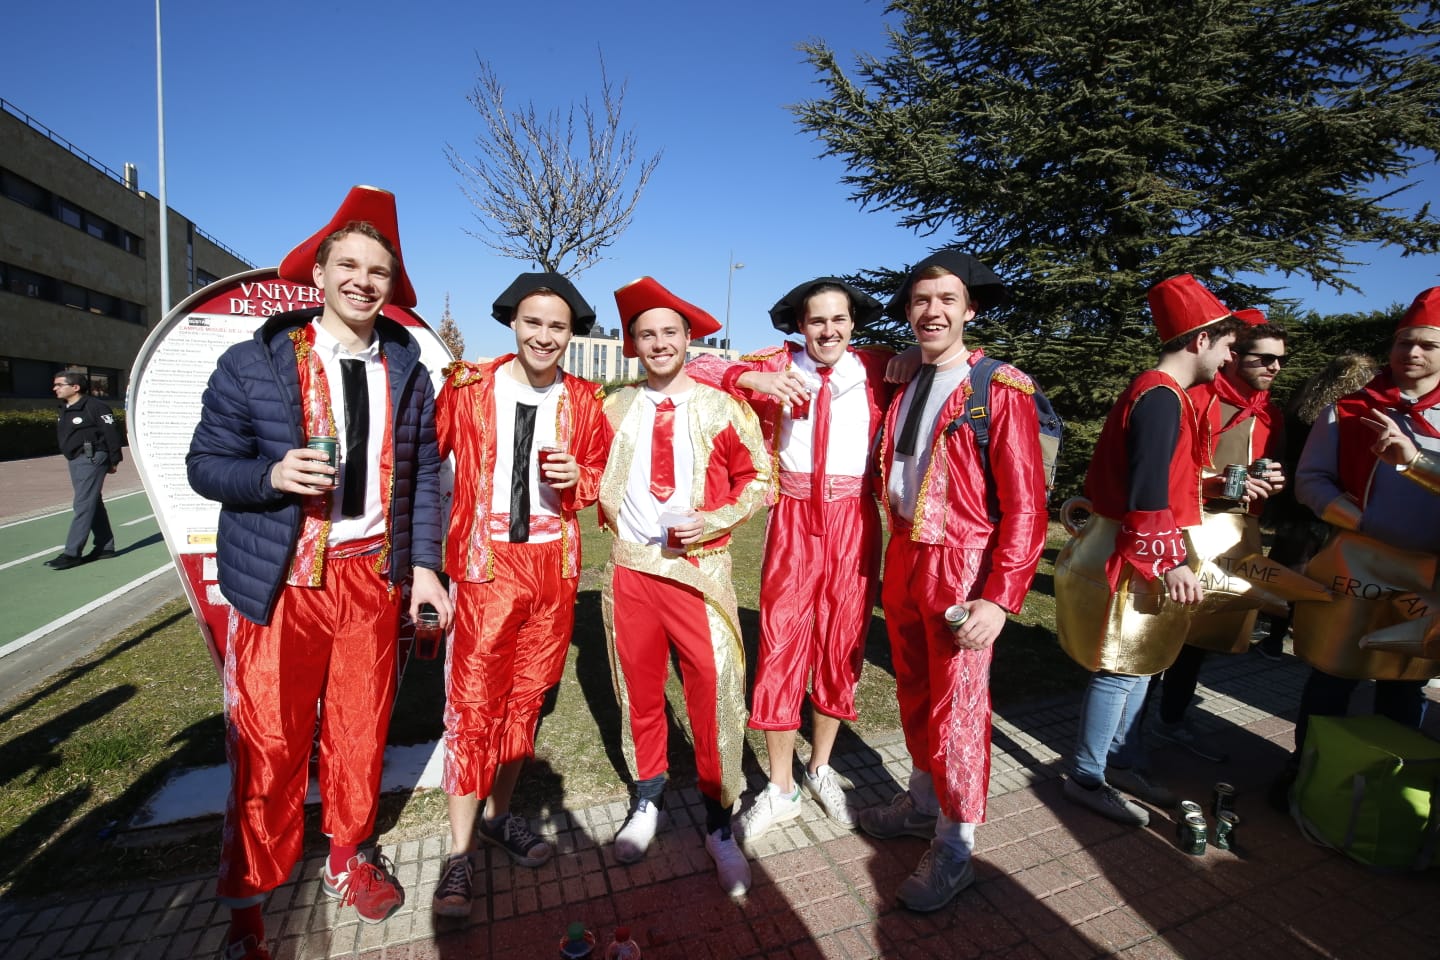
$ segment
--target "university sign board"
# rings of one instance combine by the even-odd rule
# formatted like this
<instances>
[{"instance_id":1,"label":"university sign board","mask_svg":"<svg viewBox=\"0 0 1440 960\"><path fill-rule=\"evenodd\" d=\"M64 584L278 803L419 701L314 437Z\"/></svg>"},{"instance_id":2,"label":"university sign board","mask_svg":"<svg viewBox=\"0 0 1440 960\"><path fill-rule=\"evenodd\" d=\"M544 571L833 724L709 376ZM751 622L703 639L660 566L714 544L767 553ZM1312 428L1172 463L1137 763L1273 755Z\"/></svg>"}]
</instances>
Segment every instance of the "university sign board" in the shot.
<instances>
[{"instance_id":1,"label":"university sign board","mask_svg":"<svg viewBox=\"0 0 1440 960\"><path fill-rule=\"evenodd\" d=\"M322 306L324 294L316 287L280 279L274 267L240 273L206 286L178 304L150 334L140 350L131 373L127 405L130 450L166 544L177 567L183 587L218 670L223 664L231 607L218 590L215 544L221 505L198 495L188 484L185 461L194 429L200 420L203 392L221 354L231 345L250 338L266 320L281 313ZM438 391L444 368L453 358L441 339L415 310L388 305L383 314L406 327L419 345L422 359ZM402 615L401 667L409 654L413 625ZM447 463L441 483L447 506L453 479Z\"/></svg>"}]
</instances>

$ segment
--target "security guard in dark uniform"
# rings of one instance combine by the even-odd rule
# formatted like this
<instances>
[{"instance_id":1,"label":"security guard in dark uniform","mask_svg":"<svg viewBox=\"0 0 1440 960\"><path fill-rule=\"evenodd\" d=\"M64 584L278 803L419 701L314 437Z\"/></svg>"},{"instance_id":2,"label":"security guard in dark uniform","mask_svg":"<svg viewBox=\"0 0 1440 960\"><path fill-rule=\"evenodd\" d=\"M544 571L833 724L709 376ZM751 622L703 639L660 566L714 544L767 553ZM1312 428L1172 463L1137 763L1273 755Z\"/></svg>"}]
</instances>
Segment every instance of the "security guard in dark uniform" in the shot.
<instances>
[{"instance_id":1,"label":"security guard in dark uniform","mask_svg":"<svg viewBox=\"0 0 1440 960\"><path fill-rule=\"evenodd\" d=\"M90 560L115 556L115 543L112 528L101 496L105 475L115 472L122 459L122 438L111 408L101 401L88 395L88 376L81 371L65 370L55 375L52 385L56 397L65 402L57 417L57 439L61 453L67 458L74 496L72 521L63 553L48 561L47 565L58 570L68 569ZM86 542L93 531L95 546L88 556L83 553Z\"/></svg>"}]
</instances>

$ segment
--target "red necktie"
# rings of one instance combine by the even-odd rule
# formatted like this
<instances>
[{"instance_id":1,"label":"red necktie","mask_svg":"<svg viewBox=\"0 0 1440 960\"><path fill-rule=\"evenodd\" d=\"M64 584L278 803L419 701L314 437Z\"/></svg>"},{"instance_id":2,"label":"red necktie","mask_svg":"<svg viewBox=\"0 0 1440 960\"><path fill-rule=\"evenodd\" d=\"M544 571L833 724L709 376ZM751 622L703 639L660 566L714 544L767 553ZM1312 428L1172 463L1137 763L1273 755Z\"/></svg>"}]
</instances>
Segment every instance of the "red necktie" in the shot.
<instances>
[{"instance_id":1,"label":"red necktie","mask_svg":"<svg viewBox=\"0 0 1440 960\"><path fill-rule=\"evenodd\" d=\"M824 499L830 418L831 393L829 383L833 368L820 366L817 370L821 381L813 406L812 467L811 502L811 535L823 536L824 518Z\"/></svg>"},{"instance_id":2,"label":"red necktie","mask_svg":"<svg viewBox=\"0 0 1440 960\"><path fill-rule=\"evenodd\" d=\"M675 490L673 443L675 404L668 397L656 406L652 438L650 491L662 503L670 499Z\"/></svg>"}]
</instances>

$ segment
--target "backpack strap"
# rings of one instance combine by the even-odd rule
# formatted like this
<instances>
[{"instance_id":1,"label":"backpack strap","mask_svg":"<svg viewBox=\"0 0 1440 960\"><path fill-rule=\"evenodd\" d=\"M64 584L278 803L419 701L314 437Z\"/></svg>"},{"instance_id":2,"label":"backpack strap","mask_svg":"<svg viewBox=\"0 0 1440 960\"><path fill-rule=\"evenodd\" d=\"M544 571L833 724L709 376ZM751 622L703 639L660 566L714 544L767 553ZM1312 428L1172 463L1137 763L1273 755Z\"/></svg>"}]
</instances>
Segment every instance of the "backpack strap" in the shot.
<instances>
[{"instance_id":1,"label":"backpack strap","mask_svg":"<svg viewBox=\"0 0 1440 960\"><path fill-rule=\"evenodd\" d=\"M971 395L967 398L965 410L944 428L947 439L960 429L963 423L968 423L975 436L986 485L989 517L993 523L998 523L1000 518L999 506L991 476L990 460L988 450L990 442L989 429L990 406L989 401L991 382L1002 361L989 355L980 357L972 366L970 374Z\"/></svg>"}]
</instances>

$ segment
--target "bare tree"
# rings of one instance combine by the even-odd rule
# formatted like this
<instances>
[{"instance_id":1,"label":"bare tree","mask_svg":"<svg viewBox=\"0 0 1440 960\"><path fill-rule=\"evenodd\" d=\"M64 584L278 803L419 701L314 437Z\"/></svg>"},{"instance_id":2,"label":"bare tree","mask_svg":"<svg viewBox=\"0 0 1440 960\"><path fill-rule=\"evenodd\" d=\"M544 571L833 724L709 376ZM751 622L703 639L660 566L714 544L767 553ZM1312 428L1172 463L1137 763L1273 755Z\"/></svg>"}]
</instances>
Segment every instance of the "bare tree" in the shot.
<instances>
[{"instance_id":1,"label":"bare tree","mask_svg":"<svg viewBox=\"0 0 1440 960\"><path fill-rule=\"evenodd\" d=\"M541 116L532 102L516 110L506 110L505 88L491 66L479 57L476 84L467 98L482 119L482 130L475 138L475 155L467 160L453 145L446 144L446 158L459 175L461 190L474 207L482 231L466 231L503 255L573 277L601 259L601 254L627 227L642 192L661 157L661 151L639 162L633 189L625 187L638 156L634 130L620 131L620 117L627 86L613 87L600 57L602 110L597 113L587 98L561 112L558 108Z\"/></svg>"},{"instance_id":2,"label":"bare tree","mask_svg":"<svg viewBox=\"0 0 1440 960\"><path fill-rule=\"evenodd\" d=\"M436 333L450 352L453 358L458 360L464 358L464 341L463 336L451 313L450 304L450 296L448 291L445 296L445 305Z\"/></svg>"}]
</instances>

